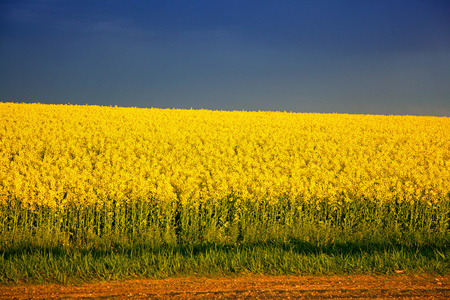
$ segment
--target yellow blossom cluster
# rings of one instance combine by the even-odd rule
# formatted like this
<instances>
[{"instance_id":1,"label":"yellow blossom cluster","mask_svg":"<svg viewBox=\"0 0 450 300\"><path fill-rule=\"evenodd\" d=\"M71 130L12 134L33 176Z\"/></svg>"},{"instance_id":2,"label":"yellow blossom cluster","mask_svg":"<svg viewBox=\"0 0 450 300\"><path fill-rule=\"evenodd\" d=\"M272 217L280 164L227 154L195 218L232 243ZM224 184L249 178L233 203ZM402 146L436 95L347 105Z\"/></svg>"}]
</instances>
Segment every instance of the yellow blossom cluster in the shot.
<instances>
[{"instance_id":1,"label":"yellow blossom cluster","mask_svg":"<svg viewBox=\"0 0 450 300\"><path fill-rule=\"evenodd\" d=\"M42 205L62 210L69 205L104 205L141 199L159 202L176 200L183 204L193 205L221 200L229 196L256 201L263 199L275 203L282 197L301 198L307 201L328 201L338 204L342 201L424 201L431 204L450 196L450 117L391 116L273 112L260 112L130 108L89 106L0 103L0 205L17 198L26 207Z\"/></svg>"}]
</instances>

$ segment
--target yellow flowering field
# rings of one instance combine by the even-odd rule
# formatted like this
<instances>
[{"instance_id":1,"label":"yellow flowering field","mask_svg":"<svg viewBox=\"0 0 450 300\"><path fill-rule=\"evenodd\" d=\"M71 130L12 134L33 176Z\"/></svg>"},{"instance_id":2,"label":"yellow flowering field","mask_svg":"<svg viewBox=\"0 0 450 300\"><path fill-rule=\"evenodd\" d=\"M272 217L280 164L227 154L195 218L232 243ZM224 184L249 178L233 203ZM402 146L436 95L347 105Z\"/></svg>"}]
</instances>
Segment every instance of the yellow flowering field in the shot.
<instances>
[{"instance_id":1,"label":"yellow flowering field","mask_svg":"<svg viewBox=\"0 0 450 300\"><path fill-rule=\"evenodd\" d=\"M24 205L43 205L61 209L68 205L87 205L93 203L105 203L114 199L125 201L138 198L151 198L163 201L176 198L184 204L220 200L230 194L256 201L264 198L275 202L282 196L307 199L324 199L333 203L348 199L368 199L376 201L425 201L432 204L450 194L450 118L438 117L394 116L260 112L125 108L88 106L0 103L0 199L2 204L12 197L20 199Z\"/></svg>"},{"instance_id":2,"label":"yellow flowering field","mask_svg":"<svg viewBox=\"0 0 450 300\"><path fill-rule=\"evenodd\" d=\"M0 103L0 206L9 207L2 214L10 215L0 228L5 232L31 216L27 213L24 217L11 217L11 208L24 209L30 212L43 208L58 213L93 207L97 210L106 209L103 218L93 213L90 221L81 221L80 212L71 216L69 221L60 220L62 228L69 228L76 220L78 228L95 223L96 228L125 227L135 221L136 212L150 207L159 209L146 211L139 224L148 224L151 216L161 229L169 223L183 222L182 228L196 225L198 230L203 230L209 219L216 218L215 225L227 229L239 217L237 210L255 213L262 204L280 208L274 214L255 217L259 221L289 219L290 224L297 222L295 212L302 205L309 204L313 206L325 203L332 211L350 203L363 202L387 205L391 203L420 203L432 208L450 198L450 118L439 117L361 115L275 112L262 112L127 108L115 107ZM133 207L131 217L120 218L119 207L128 207L123 213L128 215ZM205 216L193 223L202 210ZM447 215L443 213L443 222L448 225ZM128 205L140 201L142 207ZM408 211L407 220L415 220Z\"/></svg>"}]
</instances>

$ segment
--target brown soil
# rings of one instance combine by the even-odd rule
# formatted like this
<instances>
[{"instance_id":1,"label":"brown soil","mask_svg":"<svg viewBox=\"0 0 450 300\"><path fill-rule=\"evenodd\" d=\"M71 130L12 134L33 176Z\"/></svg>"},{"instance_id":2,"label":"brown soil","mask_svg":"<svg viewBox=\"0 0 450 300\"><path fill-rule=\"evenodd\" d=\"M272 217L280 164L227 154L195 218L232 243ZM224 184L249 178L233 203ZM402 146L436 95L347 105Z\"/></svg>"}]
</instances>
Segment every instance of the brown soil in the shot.
<instances>
[{"instance_id":1,"label":"brown soil","mask_svg":"<svg viewBox=\"0 0 450 300\"><path fill-rule=\"evenodd\" d=\"M396 276L340 276L318 277L306 276L302 277L294 276L250 276L231 278L204 278L192 277L157 280L136 280L120 282L106 282L73 286L51 285L26 285L0 286L0 299L450 299L450 275L444 276L414 276L398 275Z\"/></svg>"}]
</instances>

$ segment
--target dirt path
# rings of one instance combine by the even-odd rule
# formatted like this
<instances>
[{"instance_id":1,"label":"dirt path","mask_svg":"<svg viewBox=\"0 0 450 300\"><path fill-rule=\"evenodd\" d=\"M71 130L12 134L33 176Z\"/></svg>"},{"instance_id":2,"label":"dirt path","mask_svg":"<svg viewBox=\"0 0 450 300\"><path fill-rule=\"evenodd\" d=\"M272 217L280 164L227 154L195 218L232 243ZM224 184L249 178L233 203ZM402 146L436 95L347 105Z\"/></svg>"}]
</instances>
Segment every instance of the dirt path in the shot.
<instances>
[{"instance_id":1,"label":"dirt path","mask_svg":"<svg viewBox=\"0 0 450 300\"><path fill-rule=\"evenodd\" d=\"M409 276L400 275L396 276L338 276L324 277L268 276L251 276L231 278L195 278L191 277L159 280L137 280L121 282L106 282L94 284L85 284L78 286L44 285L30 285L0 286L0 299L450 299L450 276Z\"/></svg>"}]
</instances>

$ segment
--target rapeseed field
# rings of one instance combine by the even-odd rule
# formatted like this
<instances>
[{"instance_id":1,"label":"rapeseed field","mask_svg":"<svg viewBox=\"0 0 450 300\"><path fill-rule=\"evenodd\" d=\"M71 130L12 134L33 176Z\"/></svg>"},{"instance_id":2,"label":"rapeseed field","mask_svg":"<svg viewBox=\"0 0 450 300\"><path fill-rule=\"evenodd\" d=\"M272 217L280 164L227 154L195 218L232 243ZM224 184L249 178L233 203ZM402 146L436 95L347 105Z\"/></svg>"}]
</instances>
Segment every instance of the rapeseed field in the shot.
<instances>
[{"instance_id":1,"label":"rapeseed field","mask_svg":"<svg viewBox=\"0 0 450 300\"><path fill-rule=\"evenodd\" d=\"M0 283L37 282L55 282L62 283L156 277L240 274L394 274L449 273L450 267L450 117L436 117L196 110L4 103L0 103Z\"/></svg>"},{"instance_id":2,"label":"rapeseed field","mask_svg":"<svg viewBox=\"0 0 450 300\"><path fill-rule=\"evenodd\" d=\"M285 234L292 235L298 225L306 220L334 225L348 224L354 227L367 221L368 227L392 222L411 229L420 227L447 232L449 223L448 206L450 198L450 118L438 117L330 114L308 113L223 111L34 104L0 103L0 233L17 238L44 230L55 239L67 244L82 236L146 236L151 241L170 242L257 240Z\"/></svg>"}]
</instances>

